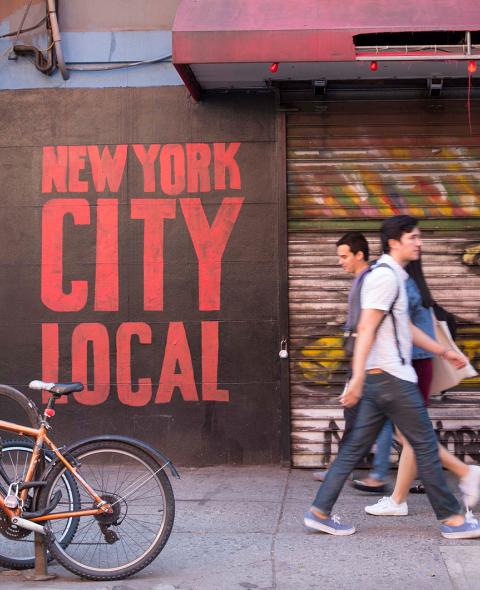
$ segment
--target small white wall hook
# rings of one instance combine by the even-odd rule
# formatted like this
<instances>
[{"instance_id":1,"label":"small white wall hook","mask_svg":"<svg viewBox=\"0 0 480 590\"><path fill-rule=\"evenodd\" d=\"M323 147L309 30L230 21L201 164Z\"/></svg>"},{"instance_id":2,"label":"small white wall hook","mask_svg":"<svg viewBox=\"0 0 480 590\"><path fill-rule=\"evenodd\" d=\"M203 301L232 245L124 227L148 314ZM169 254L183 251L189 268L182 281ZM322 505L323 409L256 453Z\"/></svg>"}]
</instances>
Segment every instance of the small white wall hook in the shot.
<instances>
[{"instance_id":1,"label":"small white wall hook","mask_svg":"<svg viewBox=\"0 0 480 590\"><path fill-rule=\"evenodd\" d=\"M285 338L283 338L281 342L281 348L279 352L279 357L282 359L286 359L290 356L289 355L287 347L287 339Z\"/></svg>"}]
</instances>

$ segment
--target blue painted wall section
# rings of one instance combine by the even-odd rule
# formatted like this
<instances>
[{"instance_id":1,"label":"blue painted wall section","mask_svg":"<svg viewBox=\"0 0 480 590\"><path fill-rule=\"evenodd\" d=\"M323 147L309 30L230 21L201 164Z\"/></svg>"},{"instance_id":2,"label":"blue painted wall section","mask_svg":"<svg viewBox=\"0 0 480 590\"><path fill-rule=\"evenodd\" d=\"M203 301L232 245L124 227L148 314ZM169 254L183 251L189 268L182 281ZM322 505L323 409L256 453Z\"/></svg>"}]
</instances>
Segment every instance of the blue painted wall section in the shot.
<instances>
[{"instance_id":1,"label":"blue painted wall section","mask_svg":"<svg viewBox=\"0 0 480 590\"><path fill-rule=\"evenodd\" d=\"M19 57L13 61L8 59L14 38L0 39L0 90L38 88L81 88L174 86L183 84L170 60L162 63L148 63L143 65L103 71L70 71L70 80L64 81L58 71L53 76L46 76L37 70L32 62L27 57ZM152 60L171 55L171 31L145 31L109 32L62 32L62 45L67 65L91 67ZM40 48L46 47L46 37L43 33L28 38L28 43L32 42Z\"/></svg>"}]
</instances>

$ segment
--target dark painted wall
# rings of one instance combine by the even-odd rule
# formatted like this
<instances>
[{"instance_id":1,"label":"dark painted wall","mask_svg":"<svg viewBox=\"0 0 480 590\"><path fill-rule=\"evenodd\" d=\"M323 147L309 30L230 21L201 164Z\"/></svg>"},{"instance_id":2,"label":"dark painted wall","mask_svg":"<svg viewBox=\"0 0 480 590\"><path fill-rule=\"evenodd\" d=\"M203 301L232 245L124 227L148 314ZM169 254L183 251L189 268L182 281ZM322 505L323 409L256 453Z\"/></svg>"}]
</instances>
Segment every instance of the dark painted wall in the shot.
<instances>
[{"instance_id":1,"label":"dark painted wall","mask_svg":"<svg viewBox=\"0 0 480 590\"><path fill-rule=\"evenodd\" d=\"M0 93L1 280L0 355L1 381L23 389L30 379L88 379L88 390L58 407L54 432L61 443L85 436L109 432L133 435L156 445L180 464L279 462L280 458L280 388L278 306L278 209L275 114L271 97L217 97L195 105L182 88L145 89L13 91ZM156 155L149 187L134 149L138 143ZM41 405L41 393L32 391L32 397ZM218 291L214 273L221 277ZM103 154L104 163L94 163ZM116 164L107 163L116 154ZM102 173L110 178L103 184Z\"/></svg>"}]
</instances>

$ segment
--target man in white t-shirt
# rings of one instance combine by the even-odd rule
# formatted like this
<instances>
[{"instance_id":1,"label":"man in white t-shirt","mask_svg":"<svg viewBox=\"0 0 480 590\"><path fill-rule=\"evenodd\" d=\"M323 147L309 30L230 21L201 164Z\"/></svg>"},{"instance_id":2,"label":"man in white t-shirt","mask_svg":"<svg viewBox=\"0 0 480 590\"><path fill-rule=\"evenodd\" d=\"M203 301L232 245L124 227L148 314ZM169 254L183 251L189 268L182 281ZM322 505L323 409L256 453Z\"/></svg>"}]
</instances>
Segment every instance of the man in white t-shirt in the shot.
<instances>
[{"instance_id":1,"label":"man in white t-shirt","mask_svg":"<svg viewBox=\"0 0 480 590\"><path fill-rule=\"evenodd\" d=\"M440 523L441 535L447 538L480 538L480 525L476 519L464 517L458 502L447 486L438 454L438 443L418 386L416 374L411 364L412 343L446 359L458 369L467 363L464 356L451 349L446 349L410 323L405 282L408 276L403 267L411 261L419 258L421 250L421 238L416 219L405 215L390 218L382 224L381 235L384 254L377 263L380 267L373 269L364 280L361 296L361 312L352 364L352 377L340 401L346 408L360 403L354 429L348 441L342 447L312 505L305 515L304 522L307 528L335 535L349 535L355 532L355 527L340 522L339 518L330 514L346 480L358 462L366 455L387 418L391 419L409 441L415 452L418 470L433 509Z\"/></svg>"}]
</instances>

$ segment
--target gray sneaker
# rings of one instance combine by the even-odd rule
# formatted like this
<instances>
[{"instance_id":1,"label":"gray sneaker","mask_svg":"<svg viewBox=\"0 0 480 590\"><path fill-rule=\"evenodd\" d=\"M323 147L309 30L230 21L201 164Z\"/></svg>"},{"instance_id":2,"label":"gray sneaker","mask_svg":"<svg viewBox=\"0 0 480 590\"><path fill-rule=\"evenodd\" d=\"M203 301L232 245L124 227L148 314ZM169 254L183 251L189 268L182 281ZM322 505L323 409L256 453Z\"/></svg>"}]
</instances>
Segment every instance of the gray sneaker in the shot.
<instances>
[{"instance_id":1,"label":"gray sneaker","mask_svg":"<svg viewBox=\"0 0 480 590\"><path fill-rule=\"evenodd\" d=\"M452 526L444 524L440 525L440 528L442 536L449 539L465 539L480 538L480 525L470 512L466 516L465 521L462 525Z\"/></svg>"},{"instance_id":2,"label":"gray sneaker","mask_svg":"<svg viewBox=\"0 0 480 590\"><path fill-rule=\"evenodd\" d=\"M309 510L304 514L304 523L307 528L313 530L337 536L345 536L355 534L355 527L341 523L338 516L334 515L325 519L322 519Z\"/></svg>"},{"instance_id":3,"label":"gray sneaker","mask_svg":"<svg viewBox=\"0 0 480 590\"><path fill-rule=\"evenodd\" d=\"M316 481L323 482L325 479L328 472L328 470L324 470L322 471L314 471L313 474L313 479Z\"/></svg>"}]
</instances>

